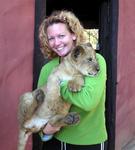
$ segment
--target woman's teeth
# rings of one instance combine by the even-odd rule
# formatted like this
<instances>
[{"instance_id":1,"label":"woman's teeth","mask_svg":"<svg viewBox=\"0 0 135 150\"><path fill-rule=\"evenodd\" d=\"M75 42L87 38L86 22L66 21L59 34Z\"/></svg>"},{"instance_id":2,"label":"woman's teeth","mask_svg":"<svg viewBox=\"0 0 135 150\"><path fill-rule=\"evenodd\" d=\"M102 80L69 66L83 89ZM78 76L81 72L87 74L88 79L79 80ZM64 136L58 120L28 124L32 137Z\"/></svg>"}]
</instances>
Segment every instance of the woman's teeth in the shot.
<instances>
[{"instance_id":1,"label":"woman's teeth","mask_svg":"<svg viewBox=\"0 0 135 150\"><path fill-rule=\"evenodd\" d=\"M59 51L63 50L63 47L61 47L56 49Z\"/></svg>"}]
</instances>

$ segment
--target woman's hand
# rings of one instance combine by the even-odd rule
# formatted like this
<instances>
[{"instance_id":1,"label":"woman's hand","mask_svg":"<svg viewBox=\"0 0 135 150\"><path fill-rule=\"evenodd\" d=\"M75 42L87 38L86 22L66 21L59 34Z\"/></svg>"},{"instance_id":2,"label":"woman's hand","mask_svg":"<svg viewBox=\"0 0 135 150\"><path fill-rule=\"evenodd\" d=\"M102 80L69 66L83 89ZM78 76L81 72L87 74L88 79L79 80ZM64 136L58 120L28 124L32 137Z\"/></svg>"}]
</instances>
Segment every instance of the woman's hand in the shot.
<instances>
[{"instance_id":1,"label":"woman's hand","mask_svg":"<svg viewBox=\"0 0 135 150\"><path fill-rule=\"evenodd\" d=\"M47 134L53 134L59 131L61 127L55 127L51 126L48 122L47 124L43 130L44 133Z\"/></svg>"}]
</instances>

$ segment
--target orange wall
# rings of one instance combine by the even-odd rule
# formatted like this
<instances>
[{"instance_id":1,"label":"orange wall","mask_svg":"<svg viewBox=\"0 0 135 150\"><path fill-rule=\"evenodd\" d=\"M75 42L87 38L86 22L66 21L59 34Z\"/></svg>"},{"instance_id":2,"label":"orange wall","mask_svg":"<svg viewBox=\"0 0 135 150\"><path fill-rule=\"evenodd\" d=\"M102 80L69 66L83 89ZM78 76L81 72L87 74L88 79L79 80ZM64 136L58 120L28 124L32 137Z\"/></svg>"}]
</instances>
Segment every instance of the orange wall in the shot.
<instances>
[{"instance_id":1,"label":"orange wall","mask_svg":"<svg viewBox=\"0 0 135 150\"><path fill-rule=\"evenodd\" d=\"M0 1L0 131L0 150L16 150L18 131L17 112L17 108L19 95L24 92L32 89L32 76L33 54L33 45L34 23L34 0L8 0L4 1ZM31 146L31 142L28 143L28 150Z\"/></svg>"},{"instance_id":2,"label":"orange wall","mask_svg":"<svg viewBox=\"0 0 135 150\"><path fill-rule=\"evenodd\" d=\"M126 144L134 137L135 137L135 15L134 17L135 11L135 1L133 0L119 0L119 17L118 38L118 53L117 57L118 62L117 67L117 78L118 84L117 88L116 109L116 150L121 150L122 147Z\"/></svg>"}]
</instances>

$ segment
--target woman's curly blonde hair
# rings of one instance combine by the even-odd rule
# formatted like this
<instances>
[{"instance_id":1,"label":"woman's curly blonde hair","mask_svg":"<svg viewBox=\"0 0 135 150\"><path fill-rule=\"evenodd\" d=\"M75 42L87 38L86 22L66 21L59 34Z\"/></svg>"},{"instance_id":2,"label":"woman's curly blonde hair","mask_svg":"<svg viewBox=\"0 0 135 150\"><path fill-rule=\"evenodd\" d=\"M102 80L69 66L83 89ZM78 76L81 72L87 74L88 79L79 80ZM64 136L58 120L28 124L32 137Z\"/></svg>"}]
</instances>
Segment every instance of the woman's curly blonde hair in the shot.
<instances>
[{"instance_id":1,"label":"woman's curly blonde hair","mask_svg":"<svg viewBox=\"0 0 135 150\"><path fill-rule=\"evenodd\" d=\"M41 51L45 57L48 57L49 59L53 58L57 56L57 54L50 49L48 42L47 33L46 35L47 28L51 25L55 24L56 23L64 23L67 27L67 28L70 32L75 34L77 38L76 37L75 45L78 45L80 43L84 43L86 41L86 37L83 26L81 25L79 20L71 11L63 10L61 11L55 11L47 18L43 20L39 28L39 39Z\"/></svg>"}]
</instances>

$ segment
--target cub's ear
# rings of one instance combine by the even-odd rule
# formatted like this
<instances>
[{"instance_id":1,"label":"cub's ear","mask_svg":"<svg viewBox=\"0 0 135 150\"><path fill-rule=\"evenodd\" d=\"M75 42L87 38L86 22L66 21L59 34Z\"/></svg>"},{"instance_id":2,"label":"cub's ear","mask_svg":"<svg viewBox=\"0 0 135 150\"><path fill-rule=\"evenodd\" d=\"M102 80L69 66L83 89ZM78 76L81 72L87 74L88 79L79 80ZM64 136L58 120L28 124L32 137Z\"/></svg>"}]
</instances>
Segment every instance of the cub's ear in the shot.
<instances>
[{"instance_id":1,"label":"cub's ear","mask_svg":"<svg viewBox=\"0 0 135 150\"><path fill-rule=\"evenodd\" d=\"M76 61L78 57L84 54L84 50L82 46L78 46L76 47L72 50L71 55L72 59Z\"/></svg>"}]
</instances>

